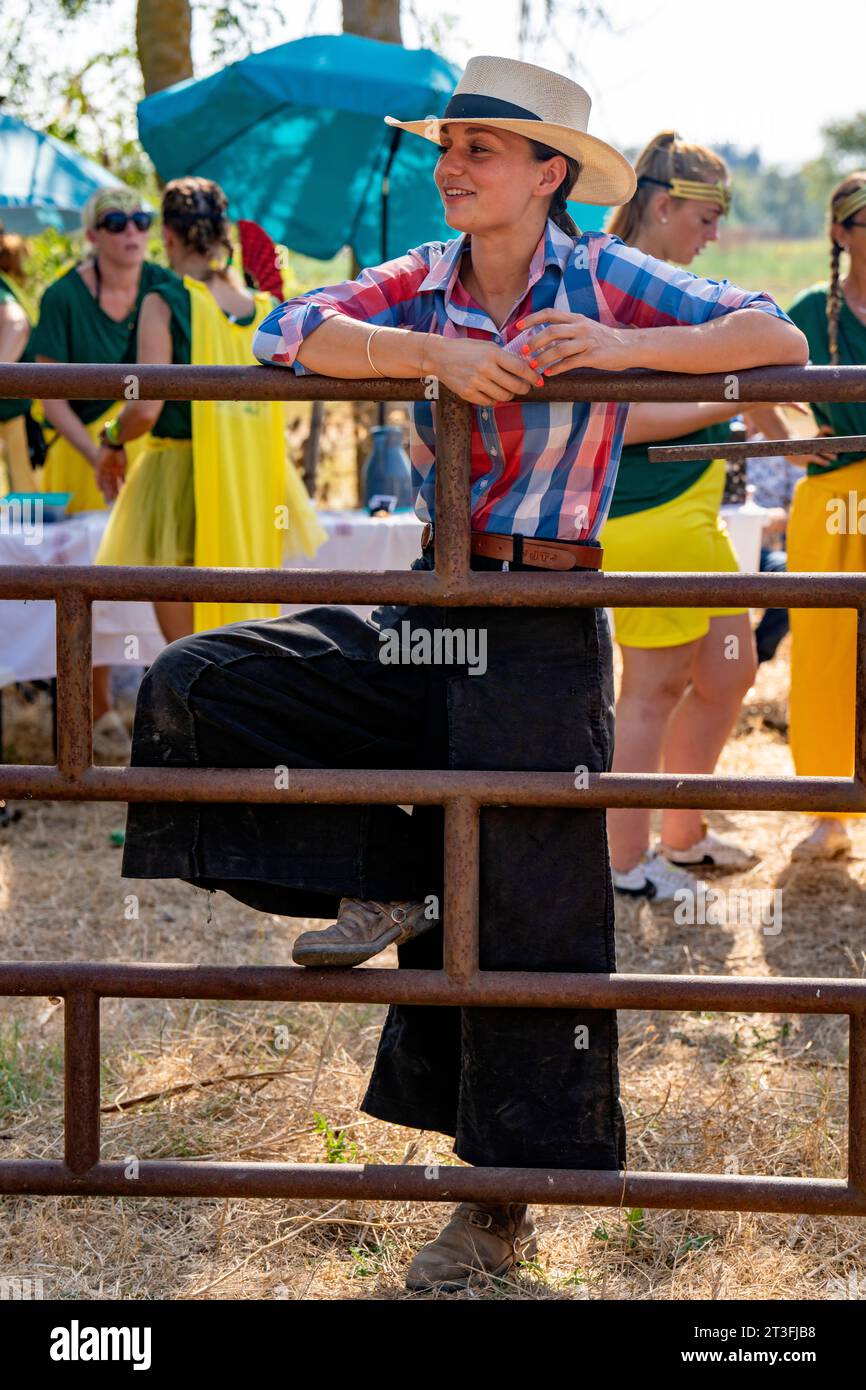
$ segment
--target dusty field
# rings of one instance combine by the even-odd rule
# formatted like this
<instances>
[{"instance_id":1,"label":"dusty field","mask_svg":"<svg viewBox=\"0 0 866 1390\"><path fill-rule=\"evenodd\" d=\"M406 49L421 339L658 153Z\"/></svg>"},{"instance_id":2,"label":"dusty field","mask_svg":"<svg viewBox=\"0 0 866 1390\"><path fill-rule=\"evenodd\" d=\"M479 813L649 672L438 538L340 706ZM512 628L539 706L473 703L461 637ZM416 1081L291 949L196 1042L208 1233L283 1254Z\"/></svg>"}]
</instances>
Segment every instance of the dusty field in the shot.
<instances>
[{"instance_id":1,"label":"dusty field","mask_svg":"<svg viewBox=\"0 0 866 1390\"><path fill-rule=\"evenodd\" d=\"M103 1004L104 1154L115 1158L175 1156L276 1161L451 1162L450 1138L389 1126L357 1112L384 1011L379 1007L112 1001ZM405 1204L24 1198L5 1201L0 1229L0 1272L43 1278L45 1297L163 1299L408 1299L402 1276L413 1251L438 1230L451 1208ZM633 1168L843 1176L847 1085L845 1019L643 1012L620 1015L622 1088ZM551 1207L538 1210L542 1252L518 1277L450 1298L686 1300L711 1298L834 1299L866 1296L866 1226L852 1219ZM255 913L223 895L208 895L179 883L122 880L110 833L124 824L122 807L28 804L21 819L0 832L0 950L5 958L200 961L287 965L292 941L306 923ZM711 825L753 844L763 857L756 869L717 885L783 891L783 930L775 936L734 917L725 926L677 926L671 908L628 904L619 921L619 969L640 972L862 976L865 959L866 824L854 823L855 859L819 869L790 865L787 852L805 829L801 815L719 813ZM0 1156L58 1157L62 1114L62 1010L39 999L0 1002ZM763 673L724 757L723 771L790 772L783 732L787 667L781 659ZM45 702L25 707L6 694L7 757L49 762ZM139 895L139 917L127 920L130 893Z\"/></svg>"}]
</instances>

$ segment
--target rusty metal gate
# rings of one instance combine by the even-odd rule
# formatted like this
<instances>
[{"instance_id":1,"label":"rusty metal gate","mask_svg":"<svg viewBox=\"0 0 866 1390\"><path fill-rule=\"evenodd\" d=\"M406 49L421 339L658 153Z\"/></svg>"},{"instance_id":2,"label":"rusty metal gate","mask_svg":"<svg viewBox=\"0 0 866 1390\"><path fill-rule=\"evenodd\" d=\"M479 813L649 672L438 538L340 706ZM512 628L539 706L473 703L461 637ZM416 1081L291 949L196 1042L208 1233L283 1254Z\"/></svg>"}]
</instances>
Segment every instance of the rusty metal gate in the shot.
<instances>
[{"instance_id":1,"label":"rusty metal gate","mask_svg":"<svg viewBox=\"0 0 866 1390\"><path fill-rule=\"evenodd\" d=\"M0 1193L394 1199L428 1201L485 1200L866 1215L866 980L481 971L478 960L479 808L485 805L680 807L719 809L866 811L866 727L862 705L866 667L866 575L621 574L470 571L468 478L473 407L440 386L438 397L436 493L436 571L374 573L101 567L15 567L0 571L0 599L54 599L57 610L58 729L56 766L0 766L0 796L37 799L441 804L445 810L444 969L426 970L26 962L0 963L0 995L61 995L65 1002L65 1159L0 1161ZM95 599L180 599L298 603L426 603L455 605L848 607L858 610L854 778L737 778L713 775L595 774L578 790L570 773L543 773L321 769L292 771L288 790L276 789L270 769L97 768L92 765L91 606ZM848 1014L849 1019L848 1176L836 1179L445 1166L432 1183L421 1166L141 1161L134 1183L125 1176L124 1163L100 1161L99 1002L104 997L385 1003ZM297 377L277 368L42 365L0 365L0 397L123 399L133 372L142 399L421 400L430 386L426 382ZM527 399L662 401L866 400L866 367L752 369L733 376L584 371L555 379ZM712 448L712 457L778 452L752 444ZM866 438L822 439L821 449L866 449ZM655 451L666 458L696 457L684 446ZM785 453L809 452L815 445L805 441L785 445Z\"/></svg>"}]
</instances>

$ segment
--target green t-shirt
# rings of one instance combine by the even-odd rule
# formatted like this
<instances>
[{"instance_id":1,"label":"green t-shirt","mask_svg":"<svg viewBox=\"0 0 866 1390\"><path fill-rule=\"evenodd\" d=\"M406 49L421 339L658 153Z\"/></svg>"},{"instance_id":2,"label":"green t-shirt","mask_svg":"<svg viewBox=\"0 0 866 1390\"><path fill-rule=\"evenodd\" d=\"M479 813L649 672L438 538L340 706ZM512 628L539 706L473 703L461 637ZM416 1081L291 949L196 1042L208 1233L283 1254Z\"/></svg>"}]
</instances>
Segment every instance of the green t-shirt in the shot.
<instances>
[{"instance_id":1,"label":"green t-shirt","mask_svg":"<svg viewBox=\"0 0 866 1390\"><path fill-rule=\"evenodd\" d=\"M29 399L5 399L0 399L0 421L7 421L27 413L32 403ZM0 305L11 302L17 303L26 309L10 280L0 273ZM18 361L31 363L35 360L32 349L32 333Z\"/></svg>"},{"instance_id":2,"label":"green t-shirt","mask_svg":"<svg viewBox=\"0 0 866 1390\"><path fill-rule=\"evenodd\" d=\"M809 344L811 365L830 365L830 358L826 306L829 284L823 283L804 290L794 301L787 313L806 336ZM836 435L866 434L866 402L817 402L810 404L817 424L829 426ZM838 351L839 365L866 365L866 328L853 313L842 296L838 323ZM866 451L839 454L833 463L823 466L807 464L807 474L812 475L832 471L863 458ZM820 442L816 440L816 449L820 450Z\"/></svg>"},{"instance_id":3,"label":"green t-shirt","mask_svg":"<svg viewBox=\"0 0 866 1390\"><path fill-rule=\"evenodd\" d=\"M191 301L189 291L176 275L172 281L153 287L170 309L170 329L172 344L172 362L176 364L189 364L191 360ZM155 437L182 439L190 439L192 434L191 415L191 401L166 401L162 410L151 432ZM253 322L255 315L255 309L250 315L236 320L241 326L247 326Z\"/></svg>"},{"instance_id":4,"label":"green t-shirt","mask_svg":"<svg viewBox=\"0 0 866 1390\"><path fill-rule=\"evenodd\" d=\"M672 500L686 491L698 481L710 465L711 459L679 463L654 463L649 461L648 448L664 445L718 444L731 442L730 422L724 421L676 438L623 446L609 517L615 518L646 510Z\"/></svg>"},{"instance_id":5,"label":"green t-shirt","mask_svg":"<svg viewBox=\"0 0 866 1390\"><path fill-rule=\"evenodd\" d=\"M144 261L135 308L121 321L114 320L101 309L76 267L69 270L45 290L40 305L39 319L31 335L29 347L33 353L60 362L134 364L137 356L137 330L140 307L144 295L162 285L180 282L173 272L153 263ZM69 404L84 424L92 423L110 407L112 401L70 400Z\"/></svg>"}]
</instances>

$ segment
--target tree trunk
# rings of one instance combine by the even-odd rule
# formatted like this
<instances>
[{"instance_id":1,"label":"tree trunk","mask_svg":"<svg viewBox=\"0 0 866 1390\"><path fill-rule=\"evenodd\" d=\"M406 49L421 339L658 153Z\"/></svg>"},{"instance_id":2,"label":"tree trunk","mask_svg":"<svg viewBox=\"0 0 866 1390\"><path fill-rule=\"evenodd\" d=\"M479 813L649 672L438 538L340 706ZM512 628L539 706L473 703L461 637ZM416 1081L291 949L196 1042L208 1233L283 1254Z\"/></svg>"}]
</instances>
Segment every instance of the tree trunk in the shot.
<instances>
[{"instance_id":1,"label":"tree trunk","mask_svg":"<svg viewBox=\"0 0 866 1390\"><path fill-rule=\"evenodd\" d=\"M400 20L400 0L342 0L343 31L386 42L402 44Z\"/></svg>"},{"instance_id":2,"label":"tree trunk","mask_svg":"<svg viewBox=\"0 0 866 1390\"><path fill-rule=\"evenodd\" d=\"M144 80L145 94L150 95L193 75L191 51L191 9L189 0L138 0L136 20L136 41L138 58Z\"/></svg>"}]
</instances>

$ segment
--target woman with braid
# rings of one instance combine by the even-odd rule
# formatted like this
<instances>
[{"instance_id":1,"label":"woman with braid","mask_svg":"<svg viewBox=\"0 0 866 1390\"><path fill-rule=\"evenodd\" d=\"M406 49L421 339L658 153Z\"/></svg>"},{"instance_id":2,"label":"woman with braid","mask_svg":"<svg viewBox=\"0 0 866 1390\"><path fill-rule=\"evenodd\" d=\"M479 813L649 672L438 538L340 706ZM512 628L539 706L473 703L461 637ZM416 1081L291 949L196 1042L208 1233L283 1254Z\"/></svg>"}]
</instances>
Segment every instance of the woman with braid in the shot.
<instances>
[{"instance_id":1,"label":"woman with braid","mask_svg":"<svg viewBox=\"0 0 866 1390\"><path fill-rule=\"evenodd\" d=\"M613 771L712 773L757 668L747 608L689 608L621 608L614 611L616 637L622 650L623 670ZM648 444L704 444L729 441L728 422L742 407L725 401L710 403L643 403L631 405L610 513L602 537L607 571L736 571L739 563L719 513L725 481L725 463L720 459L657 465L648 460ZM718 220L731 206L725 161L708 148L684 142L674 131L663 131L648 144L636 162L637 188L630 201L616 210L608 231L641 252L682 265L689 265L707 243L716 240ZM696 889L695 879L680 866L746 867L753 860L748 851L710 832L700 810L668 809L662 814L660 846L651 850L649 809L610 809L608 819L614 887L623 895L664 899L685 888ZM749 407L750 422L771 438L791 433L774 407Z\"/></svg>"},{"instance_id":2,"label":"woman with braid","mask_svg":"<svg viewBox=\"0 0 866 1390\"><path fill-rule=\"evenodd\" d=\"M792 646L789 738L797 775L852 777L854 761L855 659L856 617L852 609L800 609L791 611ZM809 341L812 365L866 365L866 169L848 175L830 194L830 280L801 292L788 311ZM807 464L807 475L795 488L788 530L788 567L790 572L866 572L866 538L860 528L860 511L866 498L866 458L862 449L855 453L798 455L795 461ZM794 859L827 859L847 855L852 845L843 822L835 812L817 816L813 831L791 852ZM866 434L866 402L812 403L820 435ZM846 274L840 275L842 255L847 254Z\"/></svg>"}]
</instances>

